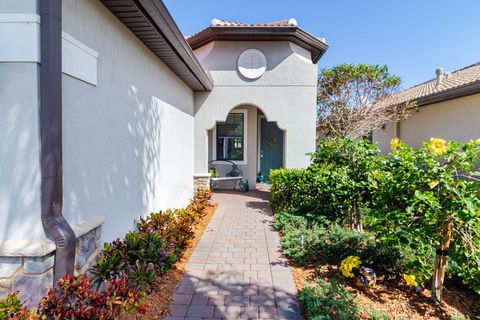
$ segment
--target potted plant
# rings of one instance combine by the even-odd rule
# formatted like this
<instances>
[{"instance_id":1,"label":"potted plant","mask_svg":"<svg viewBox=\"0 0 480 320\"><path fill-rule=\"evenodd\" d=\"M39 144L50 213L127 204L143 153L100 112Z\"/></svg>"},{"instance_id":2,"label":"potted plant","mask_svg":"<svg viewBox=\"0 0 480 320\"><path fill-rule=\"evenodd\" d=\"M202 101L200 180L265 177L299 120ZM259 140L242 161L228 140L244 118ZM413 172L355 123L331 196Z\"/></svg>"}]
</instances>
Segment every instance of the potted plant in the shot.
<instances>
[{"instance_id":1,"label":"potted plant","mask_svg":"<svg viewBox=\"0 0 480 320\"><path fill-rule=\"evenodd\" d=\"M211 173L211 177L213 178L218 177L218 173L216 169L217 168L211 167L209 169L209 173Z\"/></svg>"},{"instance_id":2,"label":"potted plant","mask_svg":"<svg viewBox=\"0 0 480 320\"><path fill-rule=\"evenodd\" d=\"M257 178L256 178L258 183L260 183L264 181L264 177L261 171L260 170L257 174Z\"/></svg>"}]
</instances>

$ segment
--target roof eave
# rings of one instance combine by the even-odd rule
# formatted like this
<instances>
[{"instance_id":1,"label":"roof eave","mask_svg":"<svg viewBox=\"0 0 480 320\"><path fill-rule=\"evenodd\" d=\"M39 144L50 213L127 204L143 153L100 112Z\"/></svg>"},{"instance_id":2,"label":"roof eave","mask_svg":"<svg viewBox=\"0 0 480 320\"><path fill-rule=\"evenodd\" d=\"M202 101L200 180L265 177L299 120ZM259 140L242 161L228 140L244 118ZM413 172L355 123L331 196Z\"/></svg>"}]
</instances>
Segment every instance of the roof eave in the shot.
<instances>
[{"instance_id":1,"label":"roof eave","mask_svg":"<svg viewBox=\"0 0 480 320\"><path fill-rule=\"evenodd\" d=\"M199 33L187 39L192 49L195 50L213 41L226 41L230 40L243 41L290 41L310 51L313 63L317 63L318 61L327 50L329 46L324 42L301 29L294 26L288 26L284 27L278 26L242 26L238 27L226 26L213 26L205 29Z\"/></svg>"},{"instance_id":2,"label":"roof eave","mask_svg":"<svg viewBox=\"0 0 480 320\"><path fill-rule=\"evenodd\" d=\"M100 0L104 5L129 29L158 57L194 91L210 91L213 87L213 79L205 72L165 6L160 0Z\"/></svg>"}]
</instances>

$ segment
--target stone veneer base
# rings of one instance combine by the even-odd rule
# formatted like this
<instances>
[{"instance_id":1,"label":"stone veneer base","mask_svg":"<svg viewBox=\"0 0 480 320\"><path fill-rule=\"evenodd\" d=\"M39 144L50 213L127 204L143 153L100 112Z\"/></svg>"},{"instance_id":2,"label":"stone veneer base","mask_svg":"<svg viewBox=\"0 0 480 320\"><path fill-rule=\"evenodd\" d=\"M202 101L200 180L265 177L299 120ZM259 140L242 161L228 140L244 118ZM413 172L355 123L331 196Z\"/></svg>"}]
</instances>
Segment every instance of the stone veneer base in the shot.
<instances>
[{"instance_id":1,"label":"stone veneer base","mask_svg":"<svg viewBox=\"0 0 480 320\"><path fill-rule=\"evenodd\" d=\"M194 190L196 191L199 189L203 189L210 190L210 183L211 173L206 173L204 174L196 174L193 176L194 182Z\"/></svg>"},{"instance_id":2,"label":"stone veneer base","mask_svg":"<svg viewBox=\"0 0 480 320\"><path fill-rule=\"evenodd\" d=\"M30 306L35 306L39 301L48 291L52 287L53 281L53 270L55 255L55 245L51 240L45 239L35 241L19 241L9 240L0 242L0 298L4 297L8 294L18 291L20 300L25 301ZM75 274L84 273L92 266L102 247L101 242L101 227L103 223L103 218L93 218L87 222L71 226L77 237L77 242L75 266Z\"/></svg>"}]
</instances>

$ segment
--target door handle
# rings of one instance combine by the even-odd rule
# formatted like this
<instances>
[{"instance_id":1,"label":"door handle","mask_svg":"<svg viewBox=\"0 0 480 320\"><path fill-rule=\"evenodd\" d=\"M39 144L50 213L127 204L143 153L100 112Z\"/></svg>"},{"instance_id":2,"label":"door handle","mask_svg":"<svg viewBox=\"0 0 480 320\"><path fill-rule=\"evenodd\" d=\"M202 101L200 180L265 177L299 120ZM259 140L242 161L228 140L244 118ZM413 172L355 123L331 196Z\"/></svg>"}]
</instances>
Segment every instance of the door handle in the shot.
<instances>
[{"instance_id":1,"label":"door handle","mask_svg":"<svg viewBox=\"0 0 480 320\"><path fill-rule=\"evenodd\" d=\"M261 150L260 153L260 158L263 158L263 150Z\"/></svg>"}]
</instances>

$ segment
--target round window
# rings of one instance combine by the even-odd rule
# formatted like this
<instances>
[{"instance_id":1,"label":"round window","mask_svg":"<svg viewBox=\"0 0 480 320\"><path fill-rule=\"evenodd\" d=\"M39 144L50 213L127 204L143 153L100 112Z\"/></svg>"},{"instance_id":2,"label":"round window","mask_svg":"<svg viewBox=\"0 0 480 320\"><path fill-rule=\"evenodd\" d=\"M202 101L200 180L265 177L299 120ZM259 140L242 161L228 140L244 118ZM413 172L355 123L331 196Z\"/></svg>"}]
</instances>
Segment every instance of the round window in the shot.
<instances>
[{"instance_id":1,"label":"round window","mask_svg":"<svg viewBox=\"0 0 480 320\"><path fill-rule=\"evenodd\" d=\"M266 59L262 52L258 50L254 49L248 49L242 53L239 57L238 62L238 69L241 75L249 79L256 79L263 75L266 70Z\"/></svg>"}]
</instances>

